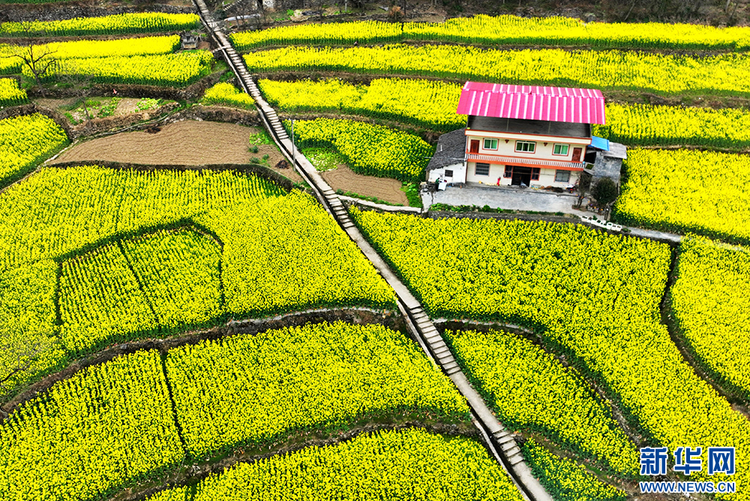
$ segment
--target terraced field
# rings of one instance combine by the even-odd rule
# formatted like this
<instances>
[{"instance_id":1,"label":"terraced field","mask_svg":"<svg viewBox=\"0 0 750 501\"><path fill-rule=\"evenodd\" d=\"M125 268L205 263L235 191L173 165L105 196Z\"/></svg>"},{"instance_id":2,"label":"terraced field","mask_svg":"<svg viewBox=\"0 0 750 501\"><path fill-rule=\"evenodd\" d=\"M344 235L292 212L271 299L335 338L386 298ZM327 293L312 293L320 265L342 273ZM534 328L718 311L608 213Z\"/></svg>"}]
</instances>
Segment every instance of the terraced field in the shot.
<instances>
[{"instance_id":1,"label":"terraced field","mask_svg":"<svg viewBox=\"0 0 750 501\"><path fill-rule=\"evenodd\" d=\"M0 141L0 478L2 500L148 499L152 501L242 499L523 499L520 489L534 500L621 500L640 496L640 447L668 447L671 462L678 447L707 447L735 447L737 474L667 474L667 480L736 481L736 499L749 499L745 458L749 452L745 289L750 283L747 254L746 111L750 29L650 23L582 23L574 19L475 16L441 23L312 23L235 33L230 38L241 57L201 24L207 14L148 13L0 25L0 75ZM412 201L438 136L466 125L455 109L464 79L509 83L599 87L607 98L607 123L592 132L630 146L614 217L629 225L687 234L678 246L621 234L609 234L570 222L424 217L344 207L299 151L316 153L313 163L330 179L340 163L374 184L384 178ZM70 143L64 113L27 105L52 91L81 105L96 92L172 99L182 115L114 126L142 131L94 139L85 134L50 165L39 165ZM182 50L179 32L201 33L210 50ZM56 63L40 74L16 56L32 52ZM295 186L276 175L296 160ZM269 124L268 135L234 124ZM541 483L518 476L520 460ZM187 115L233 122L221 124L184 120ZM470 387L490 417L479 413ZM206 169L207 164L234 164L234 168ZM667 104L645 104L657 93ZM494 455L505 455L508 471ZM487 423L509 428L496 433Z\"/></svg>"}]
</instances>

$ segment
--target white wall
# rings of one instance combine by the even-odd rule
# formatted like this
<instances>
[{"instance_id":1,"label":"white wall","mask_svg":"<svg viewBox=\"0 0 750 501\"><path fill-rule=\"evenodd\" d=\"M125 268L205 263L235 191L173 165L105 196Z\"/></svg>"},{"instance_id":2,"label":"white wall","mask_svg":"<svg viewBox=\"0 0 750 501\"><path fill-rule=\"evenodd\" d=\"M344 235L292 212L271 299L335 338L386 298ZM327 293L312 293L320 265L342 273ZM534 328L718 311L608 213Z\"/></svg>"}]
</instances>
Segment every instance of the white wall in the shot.
<instances>
[{"instance_id":1,"label":"white wall","mask_svg":"<svg viewBox=\"0 0 750 501\"><path fill-rule=\"evenodd\" d=\"M463 162L455 164L439 169L435 169L427 172L428 182L435 182L439 177L443 177L448 183L464 183L466 178L466 164ZM447 176L444 172L447 170L454 172L452 177Z\"/></svg>"},{"instance_id":2,"label":"white wall","mask_svg":"<svg viewBox=\"0 0 750 501\"><path fill-rule=\"evenodd\" d=\"M505 171L505 166L500 164L490 164L489 176L476 175L475 170L476 162L467 162L467 182L481 183L484 184L496 185L500 177L500 185L510 185L511 179L502 177Z\"/></svg>"},{"instance_id":3,"label":"white wall","mask_svg":"<svg viewBox=\"0 0 750 501\"><path fill-rule=\"evenodd\" d=\"M552 186L566 188L564 187L575 185L580 175L580 171L570 171L570 177L568 182L555 182L556 169L541 169L540 174L540 179L537 181L532 181L532 185L537 186Z\"/></svg>"},{"instance_id":4,"label":"white wall","mask_svg":"<svg viewBox=\"0 0 750 501\"><path fill-rule=\"evenodd\" d=\"M544 137L529 135L495 133L466 130L467 139L466 148L470 152L470 140L480 140L479 155L494 155L513 156L522 158L545 159L563 161L572 161L573 150L577 147L581 149L581 162L585 153L585 148L589 140L581 138L566 138ZM519 140L536 142L535 153L519 152L515 151L516 143ZM569 144L567 155L553 155L554 144ZM495 150L484 148L484 139L497 139L499 147Z\"/></svg>"},{"instance_id":5,"label":"white wall","mask_svg":"<svg viewBox=\"0 0 750 501\"><path fill-rule=\"evenodd\" d=\"M507 186L511 185L512 179L503 177L505 170L505 165L499 164L490 164L489 176L475 175L475 168L476 162L470 162L467 162L467 182L479 183L489 185L497 185L499 177L501 186ZM581 171L570 171L570 178L568 182L555 182L556 169L549 169L541 168L539 180L531 180L531 186L552 186L565 188L570 185L575 185Z\"/></svg>"}]
</instances>

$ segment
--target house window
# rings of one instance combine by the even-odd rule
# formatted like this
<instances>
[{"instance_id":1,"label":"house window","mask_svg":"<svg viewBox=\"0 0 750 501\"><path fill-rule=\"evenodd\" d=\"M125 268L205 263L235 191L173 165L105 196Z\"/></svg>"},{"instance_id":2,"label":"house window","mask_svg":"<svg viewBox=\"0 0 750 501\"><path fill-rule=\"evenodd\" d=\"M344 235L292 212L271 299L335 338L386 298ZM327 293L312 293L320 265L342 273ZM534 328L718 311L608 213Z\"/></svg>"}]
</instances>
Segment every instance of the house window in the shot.
<instances>
[{"instance_id":1,"label":"house window","mask_svg":"<svg viewBox=\"0 0 750 501\"><path fill-rule=\"evenodd\" d=\"M540 174L540 169L538 168L532 168L531 175L531 180L539 180Z\"/></svg>"},{"instance_id":2,"label":"house window","mask_svg":"<svg viewBox=\"0 0 750 501\"><path fill-rule=\"evenodd\" d=\"M475 166L475 175L482 176L489 176L490 164L484 163L476 163Z\"/></svg>"},{"instance_id":3,"label":"house window","mask_svg":"<svg viewBox=\"0 0 750 501\"><path fill-rule=\"evenodd\" d=\"M553 148L553 154L558 155L567 155L569 150L569 145L567 144L555 144Z\"/></svg>"},{"instance_id":4,"label":"house window","mask_svg":"<svg viewBox=\"0 0 750 501\"><path fill-rule=\"evenodd\" d=\"M505 168L504 177L506 178L510 178L512 177L513 167L509 165L508 164Z\"/></svg>"},{"instance_id":5,"label":"house window","mask_svg":"<svg viewBox=\"0 0 750 501\"><path fill-rule=\"evenodd\" d=\"M535 142L529 141L516 141L516 145L515 150L516 152L520 152L535 153Z\"/></svg>"},{"instance_id":6,"label":"house window","mask_svg":"<svg viewBox=\"0 0 750 501\"><path fill-rule=\"evenodd\" d=\"M484 139L484 149L487 149L496 150L498 146L498 142L497 139Z\"/></svg>"},{"instance_id":7,"label":"house window","mask_svg":"<svg viewBox=\"0 0 750 501\"><path fill-rule=\"evenodd\" d=\"M445 170L445 177L453 177L453 171L451 170Z\"/></svg>"},{"instance_id":8,"label":"house window","mask_svg":"<svg viewBox=\"0 0 750 501\"><path fill-rule=\"evenodd\" d=\"M566 170L557 170L556 173L555 178L555 182L569 182L570 176L570 171Z\"/></svg>"}]
</instances>

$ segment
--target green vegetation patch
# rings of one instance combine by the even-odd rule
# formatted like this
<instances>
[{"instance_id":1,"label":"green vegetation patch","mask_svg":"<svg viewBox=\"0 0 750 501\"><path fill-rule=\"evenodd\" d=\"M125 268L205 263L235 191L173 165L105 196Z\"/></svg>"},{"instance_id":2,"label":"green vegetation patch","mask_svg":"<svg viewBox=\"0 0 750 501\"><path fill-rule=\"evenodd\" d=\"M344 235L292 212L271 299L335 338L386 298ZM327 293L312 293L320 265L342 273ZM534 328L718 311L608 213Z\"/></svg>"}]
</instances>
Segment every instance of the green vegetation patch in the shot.
<instances>
[{"instance_id":1,"label":"green vegetation patch","mask_svg":"<svg viewBox=\"0 0 750 501\"><path fill-rule=\"evenodd\" d=\"M571 460L558 457L533 440L527 440L521 449L524 456L531 468L533 473L553 496L557 501L623 501L627 499L626 493L619 489L603 482L588 472L581 466Z\"/></svg>"},{"instance_id":2,"label":"green vegetation patch","mask_svg":"<svg viewBox=\"0 0 750 501\"><path fill-rule=\"evenodd\" d=\"M90 367L55 385L41 396L25 403L0 425L0 464L4 465L0 479L0 488L7 499L33 501L74 501L100 498L139 479L147 478L179 463L185 458L173 417L172 408L159 354L154 351L144 351L131 355L119 357L103 365Z\"/></svg>"},{"instance_id":3,"label":"green vegetation patch","mask_svg":"<svg viewBox=\"0 0 750 501\"><path fill-rule=\"evenodd\" d=\"M459 499L467 501L521 501L521 496L507 475L481 444L465 437L449 437L432 434L419 429L408 429L400 431L386 431L360 435L352 440L324 447L312 447L248 464L242 463L223 473L211 476L199 483L194 497L188 494L188 501L229 501L249 499L275 500L290 499L351 501L365 499ZM147 501L182 501L179 492L175 498L163 492Z\"/></svg>"},{"instance_id":4,"label":"green vegetation patch","mask_svg":"<svg viewBox=\"0 0 750 501\"><path fill-rule=\"evenodd\" d=\"M677 279L670 291L671 309L679 333L703 366L721 382L746 401L750 400L750 374L747 369L750 364L750 255L747 248L734 248L701 238L688 238L681 241L677 272Z\"/></svg>"},{"instance_id":5,"label":"green vegetation patch","mask_svg":"<svg viewBox=\"0 0 750 501\"><path fill-rule=\"evenodd\" d=\"M34 169L39 162L69 143L65 131L46 115L34 114L0 120L0 188L5 186L19 179Z\"/></svg>"},{"instance_id":6,"label":"green vegetation patch","mask_svg":"<svg viewBox=\"0 0 750 501\"><path fill-rule=\"evenodd\" d=\"M539 431L562 443L597 459L619 474L635 476L638 469L638 452L614 419L610 408L574 371L567 369L554 357L524 338L503 331L491 331L487 334L472 331L458 333L446 332L447 339L457 356L492 406L501 421L516 428Z\"/></svg>"},{"instance_id":7,"label":"green vegetation patch","mask_svg":"<svg viewBox=\"0 0 750 501\"><path fill-rule=\"evenodd\" d=\"M296 431L345 429L357 422L390 416L432 416L442 421L457 423L469 421L468 406L447 377L433 367L416 346L401 334L377 324L362 326L337 323L333 324L311 324L301 327L269 331L261 334L234 337L176 349L170 352L166 365L177 410L177 416L187 449L192 457L205 458L240 445L256 445L271 442Z\"/></svg>"},{"instance_id":8,"label":"green vegetation patch","mask_svg":"<svg viewBox=\"0 0 750 501\"><path fill-rule=\"evenodd\" d=\"M301 149L310 148L332 148L342 155L352 170L360 174L382 177L389 177L408 182L419 182L423 177L425 168L434 151L433 147L415 135L381 126L348 120L320 118L315 120L295 120L294 125L294 134L298 145ZM291 122L285 121L284 126L291 131Z\"/></svg>"},{"instance_id":9,"label":"green vegetation patch","mask_svg":"<svg viewBox=\"0 0 750 501\"><path fill-rule=\"evenodd\" d=\"M712 237L733 241L750 242L750 156L736 154L686 150L647 150L635 149L629 151L625 167L627 177L614 210L615 219L625 224L681 233L693 232Z\"/></svg>"},{"instance_id":10,"label":"green vegetation patch","mask_svg":"<svg viewBox=\"0 0 750 501\"><path fill-rule=\"evenodd\" d=\"M342 155L334 150L327 148L306 148L301 150L301 152L315 167L319 171L326 171L335 169L342 165L346 165L347 159Z\"/></svg>"}]
</instances>

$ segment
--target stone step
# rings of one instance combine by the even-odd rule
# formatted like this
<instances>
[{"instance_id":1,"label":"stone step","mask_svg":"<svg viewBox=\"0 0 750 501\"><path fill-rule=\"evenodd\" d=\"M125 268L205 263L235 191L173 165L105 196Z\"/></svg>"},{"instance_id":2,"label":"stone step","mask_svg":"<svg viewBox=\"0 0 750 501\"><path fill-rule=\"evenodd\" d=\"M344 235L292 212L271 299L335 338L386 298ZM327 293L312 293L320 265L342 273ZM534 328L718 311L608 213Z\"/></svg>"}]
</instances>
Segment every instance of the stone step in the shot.
<instances>
[{"instance_id":1,"label":"stone step","mask_svg":"<svg viewBox=\"0 0 750 501\"><path fill-rule=\"evenodd\" d=\"M501 449L507 453L514 449L518 447L515 441L511 440L512 441L507 441L500 444Z\"/></svg>"},{"instance_id":2,"label":"stone step","mask_svg":"<svg viewBox=\"0 0 750 501\"><path fill-rule=\"evenodd\" d=\"M450 364L452 365L447 365L443 366L444 368L445 373L449 376L461 372L461 371L460 367L456 364Z\"/></svg>"},{"instance_id":3,"label":"stone step","mask_svg":"<svg viewBox=\"0 0 750 501\"><path fill-rule=\"evenodd\" d=\"M507 458L508 462L512 465L510 466L515 466L520 463L521 463L525 460L524 459L519 448L518 452L508 457Z\"/></svg>"},{"instance_id":4,"label":"stone step","mask_svg":"<svg viewBox=\"0 0 750 501\"><path fill-rule=\"evenodd\" d=\"M424 328L417 326L418 330L422 333L423 337L431 337L436 336L441 339L442 339L439 332L433 327Z\"/></svg>"},{"instance_id":5,"label":"stone step","mask_svg":"<svg viewBox=\"0 0 750 501\"><path fill-rule=\"evenodd\" d=\"M432 328L434 328L434 324L428 319L418 319L420 320L416 320L417 325L422 329L425 330Z\"/></svg>"},{"instance_id":6,"label":"stone step","mask_svg":"<svg viewBox=\"0 0 750 501\"><path fill-rule=\"evenodd\" d=\"M501 447L505 444L516 444L514 439L511 435L507 435L497 440Z\"/></svg>"},{"instance_id":7,"label":"stone step","mask_svg":"<svg viewBox=\"0 0 750 501\"><path fill-rule=\"evenodd\" d=\"M511 432L506 429L502 429L501 431L495 432L493 436L499 441L507 437L511 437L512 439L512 436Z\"/></svg>"},{"instance_id":8,"label":"stone step","mask_svg":"<svg viewBox=\"0 0 750 501\"><path fill-rule=\"evenodd\" d=\"M439 334L434 334L427 336L423 336L431 345L437 343L442 340L442 339Z\"/></svg>"},{"instance_id":9,"label":"stone step","mask_svg":"<svg viewBox=\"0 0 750 501\"><path fill-rule=\"evenodd\" d=\"M440 357L450 353L450 351L448 347L444 344L443 344L436 343L432 344L433 351L436 355L436 356Z\"/></svg>"},{"instance_id":10,"label":"stone step","mask_svg":"<svg viewBox=\"0 0 750 501\"><path fill-rule=\"evenodd\" d=\"M447 366L453 364L457 364L455 358L451 356L453 355L441 355L435 357L442 366Z\"/></svg>"},{"instance_id":11,"label":"stone step","mask_svg":"<svg viewBox=\"0 0 750 501\"><path fill-rule=\"evenodd\" d=\"M430 320L427 314L422 311L417 313L412 313L412 317L413 317L415 321L428 321Z\"/></svg>"}]
</instances>

